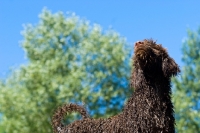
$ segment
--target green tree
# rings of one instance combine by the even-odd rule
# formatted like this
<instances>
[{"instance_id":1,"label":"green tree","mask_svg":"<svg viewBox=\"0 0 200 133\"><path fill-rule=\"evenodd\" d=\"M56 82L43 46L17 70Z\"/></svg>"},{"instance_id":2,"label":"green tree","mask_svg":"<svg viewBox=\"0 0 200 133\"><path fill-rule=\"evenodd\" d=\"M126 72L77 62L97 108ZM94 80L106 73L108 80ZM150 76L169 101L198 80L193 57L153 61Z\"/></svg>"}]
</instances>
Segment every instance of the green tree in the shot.
<instances>
[{"instance_id":1,"label":"green tree","mask_svg":"<svg viewBox=\"0 0 200 133\"><path fill-rule=\"evenodd\" d=\"M183 53L183 57L182 59L185 64L185 65L179 78L175 79L174 82L176 90L175 89L174 100L176 116L176 121L177 125L176 127L178 132L183 133L199 133L200 131L200 28L197 33L190 30L188 32L188 37L185 41L182 49Z\"/></svg>"},{"instance_id":2,"label":"green tree","mask_svg":"<svg viewBox=\"0 0 200 133\"><path fill-rule=\"evenodd\" d=\"M105 116L105 117L116 114L122 108L124 100L130 93L128 82L130 74L130 53L131 51L125 39L113 30L103 31L99 25L95 24L91 27L88 21L80 18L73 14L69 15L65 15L61 12L54 14L47 10L44 10L40 15L40 20L38 24L34 25L26 25L23 33L24 39L22 42L22 46L26 53L28 59L28 63L15 70L5 79L0 82L0 88L1 92L0 97L0 111L2 115L2 121L0 122L0 126L4 128L4 133L51 133L52 131L50 123L52 114L58 105L71 102L83 102L94 117ZM103 112L107 115L102 115Z\"/></svg>"}]
</instances>

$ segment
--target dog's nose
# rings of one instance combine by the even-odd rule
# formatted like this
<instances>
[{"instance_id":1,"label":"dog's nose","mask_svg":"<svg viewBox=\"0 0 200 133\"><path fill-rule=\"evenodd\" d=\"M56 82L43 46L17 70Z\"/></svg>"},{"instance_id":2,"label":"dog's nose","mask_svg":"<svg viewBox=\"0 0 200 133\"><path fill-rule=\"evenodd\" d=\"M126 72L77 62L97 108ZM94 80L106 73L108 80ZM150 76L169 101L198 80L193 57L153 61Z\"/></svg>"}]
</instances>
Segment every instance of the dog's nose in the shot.
<instances>
[{"instance_id":1,"label":"dog's nose","mask_svg":"<svg viewBox=\"0 0 200 133\"><path fill-rule=\"evenodd\" d=\"M145 44L141 41L137 41L135 44L135 48L136 47L140 45Z\"/></svg>"}]
</instances>

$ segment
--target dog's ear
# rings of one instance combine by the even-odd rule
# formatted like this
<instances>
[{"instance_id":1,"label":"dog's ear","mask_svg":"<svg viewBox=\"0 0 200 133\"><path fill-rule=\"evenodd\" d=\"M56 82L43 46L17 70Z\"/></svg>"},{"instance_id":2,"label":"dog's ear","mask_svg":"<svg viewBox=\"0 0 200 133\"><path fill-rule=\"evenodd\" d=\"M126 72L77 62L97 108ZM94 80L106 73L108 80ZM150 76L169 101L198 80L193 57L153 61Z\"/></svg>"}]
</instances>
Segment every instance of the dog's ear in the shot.
<instances>
[{"instance_id":1,"label":"dog's ear","mask_svg":"<svg viewBox=\"0 0 200 133\"><path fill-rule=\"evenodd\" d=\"M165 58L162 63L162 70L165 77L169 77L176 76L179 72L180 74L180 70L179 67L172 58L168 57L169 58Z\"/></svg>"}]
</instances>

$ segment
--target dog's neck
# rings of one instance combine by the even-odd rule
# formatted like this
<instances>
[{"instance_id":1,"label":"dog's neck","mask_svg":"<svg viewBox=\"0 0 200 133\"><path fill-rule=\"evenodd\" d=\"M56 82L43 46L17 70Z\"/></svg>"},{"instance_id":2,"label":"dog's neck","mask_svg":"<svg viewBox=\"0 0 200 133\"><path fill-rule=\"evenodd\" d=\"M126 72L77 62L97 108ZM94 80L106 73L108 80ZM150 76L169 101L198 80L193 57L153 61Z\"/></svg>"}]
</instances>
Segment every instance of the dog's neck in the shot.
<instances>
[{"instance_id":1,"label":"dog's neck","mask_svg":"<svg viewBox=\"0 0 200 133\"><path fill-rule=\"evenodd\" d=\"M146 127L151 128L152 128L153 131L154 126L159 127L160 126L160 130L164 128L166 128L166 130L174 132L173 124L174 124L173 110L173 106L171 102L171 96L170 80L160 78L159 80L156 80L147 76L145 76L141 70L137 70L132 73L132 79L131 83L135 90L131 97L128 101L124 108L123 112L126 117L127 115L127 121L132 121L136 120L139 124L144 123L144 131ZM133 125L138 124L136 123L132 123ZM159 129L154 129L158 132Z\"/></svg>"},{"instance_id":2,"label":"dog's neck","mask_svg":"<svg viewBox=\"0 0 200 133\"><path fill-rule=\"evenodd\" d=\"M164 90L171 90L170 87L170 78L165 78L163 74L157 75L159 74L155 75L151 75L139 69L135 70L134 69L132 75L131 80L131 85L135 90L136 91L140 89L142 89L144 92L145 90L143 89L147 89L146 91L148 91L147 87L148 88L151 87L155 88L156 87L161 87L166 89ZM160 90L163 91L163 89Z\"/></svg>"}]
</instances>

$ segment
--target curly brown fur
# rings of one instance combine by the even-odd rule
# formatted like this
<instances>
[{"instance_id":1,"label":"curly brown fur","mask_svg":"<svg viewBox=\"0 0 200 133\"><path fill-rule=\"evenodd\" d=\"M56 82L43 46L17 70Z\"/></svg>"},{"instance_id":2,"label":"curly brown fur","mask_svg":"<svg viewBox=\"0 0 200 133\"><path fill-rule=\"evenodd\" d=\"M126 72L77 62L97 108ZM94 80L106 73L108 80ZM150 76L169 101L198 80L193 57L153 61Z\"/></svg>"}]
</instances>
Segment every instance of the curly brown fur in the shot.
<instances>
[{"instance_id":1,"label":"curly brown fur","mask_svg":"<svg viewBox=\"0 0 200 133\"><path fill-rule=\"evenodd\" d=\"M89 118L85 109L81 106L74 104L65 105L57 110L53 117L52 124L53 124L54 132L59 133L138 133L142 132L155 133L174 133L175 131L174 127L175 123L173 112L173 106L171 100L171 92L170 77L177 75L180 71L178 66L172 58L168 54L166 50L162 46L157 44L152 40L145 40L135 43L135 53L133 59L133 70L131 78L131 85L136 89L124 107L123 112L113 117L105 119L97 119ZM76 111L80 113L83 118L63 127L62 126L61 121L66 113L71 113L69 112Z\"/></svg>"},{"instance_id":2,"label":"curly brown fur","mask_svg":"<svg viewBox=\"0 0 200 133\"><path fill-rule=\"evenodd\" d=\"M79 112L81 115L83 119L88 118L89 118L89 114L88 116L87 112L84 107L80 106L81 105L72 104L66 105L68 104L64 105L63 106L58 108L54 115L53 114L52 124L54 131L54 132L61 131L64 126L62 123L62 120L66 114L66 113Z\"/></svg>"}]
</instances>

